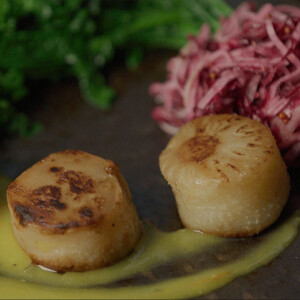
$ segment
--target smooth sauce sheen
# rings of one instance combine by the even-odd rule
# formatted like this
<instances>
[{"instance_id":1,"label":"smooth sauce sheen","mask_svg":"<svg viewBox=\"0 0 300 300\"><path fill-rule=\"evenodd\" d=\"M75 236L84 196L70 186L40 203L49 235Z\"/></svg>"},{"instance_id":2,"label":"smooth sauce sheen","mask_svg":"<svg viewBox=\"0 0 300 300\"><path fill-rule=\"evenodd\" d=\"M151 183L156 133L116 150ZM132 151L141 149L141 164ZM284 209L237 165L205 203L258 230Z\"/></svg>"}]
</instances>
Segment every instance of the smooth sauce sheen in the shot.
<instances>
[{"instance_id":1,"label":"smooth sauce sheen","mask_svg":"<svg viewBox=\"0 0 300 300\"><path fill-rule=\"evenodd\" d=\"M43 298L60 299L64 298L83 299L140 298L187 298L203 295L223 286L239 276L246 274L269 262L278 255L293 241L297 234L300 221L300 216L297 212L292 216L278 224L258 237L245 239L236 239L222 238L195 232L185 229L170 233L163 233L150 224L144 223L145 234L135 252L124 260L109 267L97 270L79 273L70 272L62 274L45 270L32 264L30 259L20 248L15 240L11 229L9 212L5 203L5 193L9 180L0 177L0 237L0 299L19 298ZM40 245L40 247L47 247L47 245Z\"/></svg>"}]
</instances>

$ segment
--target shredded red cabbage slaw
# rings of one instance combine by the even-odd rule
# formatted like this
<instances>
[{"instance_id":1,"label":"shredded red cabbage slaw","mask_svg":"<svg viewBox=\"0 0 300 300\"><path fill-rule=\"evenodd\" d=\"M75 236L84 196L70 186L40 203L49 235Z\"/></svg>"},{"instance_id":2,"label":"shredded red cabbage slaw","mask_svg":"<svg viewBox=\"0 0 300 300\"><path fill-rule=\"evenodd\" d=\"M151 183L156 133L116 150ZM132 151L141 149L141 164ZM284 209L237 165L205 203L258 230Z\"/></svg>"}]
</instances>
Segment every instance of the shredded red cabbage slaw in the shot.
<instances>
[{"instance_id":1,"label":"shredded red cabbage slaw","mask_svg":"<svg viewBox=\"0 0 300 300\"><path fill-rule=\"evenodd\" d=\"M285 5L274 6L270 4L266 4L256 13L252 4L246 3L239 6L228 19L221 19L221 29L212 37L208 25L203 26L197 36L190 36L186 45L181 50L179 55L171 59L167 64L168 80L163 83L153 83L150 88L150 94L154 96L159 105L154 108L152 115L164 131L170 134L175 134L180 126L194 118L208 114L231 113L237 113L260 121L269 126L287 163L292 166L300 156L300 9L296 7Z\"/></svg>"}]
</instances>

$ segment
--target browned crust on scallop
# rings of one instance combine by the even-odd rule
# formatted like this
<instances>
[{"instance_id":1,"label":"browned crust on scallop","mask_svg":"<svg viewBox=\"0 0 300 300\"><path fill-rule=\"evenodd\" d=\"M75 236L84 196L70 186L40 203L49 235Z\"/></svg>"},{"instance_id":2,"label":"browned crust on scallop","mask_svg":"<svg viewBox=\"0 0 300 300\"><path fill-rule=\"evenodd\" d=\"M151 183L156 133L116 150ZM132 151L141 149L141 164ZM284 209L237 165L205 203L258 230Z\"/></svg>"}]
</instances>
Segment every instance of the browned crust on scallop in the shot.
<instances>
[{"instance_id":1,"label":"browned crust on scallop","mask_svg":"<svg viewBox=\"0 0 300 300\"><path fill-rule=\"evenodd\" d=\"M201 163L203 161L208 157L213 155L215 152L216 146L220 143L218 139L215 137L207 135L206 135L202 133L188 140L181 146L184 154L186 151L185 159L193 161L197 163Z\"/></svg>"},{"instance_id":2,"label":"browned crust on scallop","mask_svg":"<svg viewBox=\"0 0 300 300\"><path fill-rule=\"evenodd\" d=\"M104 216L102 208L106 200L100 195L95 192L95 185L103 184L104 188L110 184L109 179L100 182L96 182L91 178L82 172L68 169L58 165L56 161L50 158L51 155L36 163L35 167L47 160L52 160L47 172L55 178L55 183L41 186L35 189L29 189L19 184L20 178L26 171L10 184L7 190L7 197L9 205L15 217L15 225L23 227L30 225L38 226L49 232L63 234L68 230L74 228L78 228L94 227L100 224ZM66 196L62 190L62 185L67 185L69 196L72 197L74 202L81 203L78 209L70 211L67 203L64 201ZM115 163L110 160L106 160L106 172L117 179L120 175L119 167ZM65 150L58 153L62 155L75 157L79 155L94 156L79 150ZM56 214L59 212L65 212L69 218L67 222L56 222ZM85 204L84 197L87 195L93 197L89 204Z\"/></svg>"},{"instance_id":3,"label":"browned crust on scallop","mask_svg":"<svg viewBox=\"0 0 300 300\"><path fill-rule=\"evenodd\" d=\"M231 163L224 166L220 167L220 162L217 160L210 161L223 141L219 139L224 131L236 126L235 134L241 135L243 137L251 137L252 142L247 143L246 147L253 149L259 146L261 136L262 134L265 138L267 134L270 140L274 141L274 145L265 146L260 157L260 161L267 161L269 157L273 155L275 150L274 146L276 146L275 141L268 127L255 120L248 122L249 118L233 114L221 114L217 115L209 115L194 119L180 128L178 132L171 140L159 156L159 162L162 174L170 185L178 185L179 180L176 175L169 176L169 170L172 165L172 161L167 163L168 167L165 167L165 161L169 160L169 155L173 155L173 160L177 160L181 163L186 163L187 167L196 166L203 169L207 168L207 163L213 164L213 168L219 175L219 179L226 182L231 182L230 178L223 169L228 168L238 173L242 172L236 164ZM212 135L206 127L209 127L209 120L214 117L214 125L219 129ZM245 153L234 150L232 152L237 158L245 158ZM180 136L184 142L178 142ZM190 133L192 127L193 129L193 134ZM176 146L174 146L174 141L176 141ZM240 126L237 125L242 121ZM260 162L255 165L259 166Z\"/></svg>"}]
</instances>

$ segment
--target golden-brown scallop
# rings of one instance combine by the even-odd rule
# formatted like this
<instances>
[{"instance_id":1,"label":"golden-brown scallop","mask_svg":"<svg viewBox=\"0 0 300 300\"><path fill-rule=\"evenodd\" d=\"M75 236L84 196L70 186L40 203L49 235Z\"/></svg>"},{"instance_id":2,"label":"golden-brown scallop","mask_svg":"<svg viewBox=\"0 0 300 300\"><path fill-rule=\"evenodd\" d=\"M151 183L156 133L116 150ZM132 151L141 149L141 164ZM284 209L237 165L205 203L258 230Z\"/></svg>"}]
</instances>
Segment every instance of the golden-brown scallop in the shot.
<instances>
[{"instance_id":1,"label":"golden-brown scallop","mask_svg":"<svg viewBox=\"0 0 300 300\"><path fill-rule=\"evenodd\" d=\"M35 263L60 272L69 271L83 271L98 268L109 265L128 255L135 247L141 235L141 224L127 185L119 170L118 166L111 161L78 150L68 150L52 154L37 163L23 173L7 188L7 200L11 215L13 231L17 241Z\"/></svg>"},{"instance_id":2,"label":"golden-brown scallop","mask_svg":"<svg viewBox=\"0 0 300 300\"><path fill-rule=\"evenodd\" d=\"M223 236L250 236L258 233L273 223L279 216L288 198L289 190L289 178L286 167L269 128L256 121L241 116L224 114L220 115L207 116L196 119L184 125L172 139L160 156L159 161L162 174L171 186L175 196L179 214L184 225L189 228Z\"/></svg>"}]
</instances>

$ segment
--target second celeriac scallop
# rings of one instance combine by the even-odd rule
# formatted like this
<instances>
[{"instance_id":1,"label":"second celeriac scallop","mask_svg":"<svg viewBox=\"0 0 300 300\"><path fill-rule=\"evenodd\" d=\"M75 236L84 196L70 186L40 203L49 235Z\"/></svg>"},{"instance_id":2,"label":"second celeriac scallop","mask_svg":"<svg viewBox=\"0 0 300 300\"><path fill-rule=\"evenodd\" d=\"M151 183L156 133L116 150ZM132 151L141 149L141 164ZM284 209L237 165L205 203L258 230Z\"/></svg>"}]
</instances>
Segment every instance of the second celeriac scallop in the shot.
<instances>
[{"instance_id":1,"label":"second celeriac scallop","mask_svg":"<svg viewBox=\"0 0 300 300\"><path fill-rule=\"evenodd\" d=\"M286 167L269 128L258 122L245 117L234 115L225 114L201 117L185 124L172 139L160 156L159 161L162 174L171 186L175 196L179 214L184 225L189 228L223 236L250 236L258 233L273 223L279 216L288 198L289 190L289 178Z\"/></svg>"}]
</instances>

